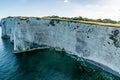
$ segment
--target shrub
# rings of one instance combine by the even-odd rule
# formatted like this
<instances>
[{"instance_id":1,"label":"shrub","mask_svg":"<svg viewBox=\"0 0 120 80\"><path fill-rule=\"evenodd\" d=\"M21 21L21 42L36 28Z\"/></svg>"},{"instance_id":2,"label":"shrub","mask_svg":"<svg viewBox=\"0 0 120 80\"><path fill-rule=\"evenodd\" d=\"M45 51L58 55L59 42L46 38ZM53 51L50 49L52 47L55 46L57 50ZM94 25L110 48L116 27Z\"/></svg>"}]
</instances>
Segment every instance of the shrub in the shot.
<instances>
[{"instance_id":1,"label":"shrub","mask_svg":"<svg viewBox=\"0 0 120 80\"><path fill-rule=\"evenodd\" d=\"M52 24L50 25L55 26L54 20L51 20L49 24Z\"/></svg>"}]
</instances>

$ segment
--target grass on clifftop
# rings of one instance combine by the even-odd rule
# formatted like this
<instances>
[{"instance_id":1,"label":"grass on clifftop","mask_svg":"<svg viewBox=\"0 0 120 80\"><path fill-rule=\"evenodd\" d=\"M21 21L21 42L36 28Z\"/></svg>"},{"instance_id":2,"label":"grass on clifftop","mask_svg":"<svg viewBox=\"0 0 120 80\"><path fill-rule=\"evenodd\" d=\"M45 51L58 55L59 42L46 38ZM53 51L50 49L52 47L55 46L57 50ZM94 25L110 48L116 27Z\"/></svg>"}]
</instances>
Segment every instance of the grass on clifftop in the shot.
<instances>
[{"instance_id":1,"label":"grass on clifftop","mask_svg":"<svg viewBox=\"0 0 120 80\"><path fill-rule=\"evenodd\" d=\"M74 22L87 24L96 25L106 26L113 27L120 27L120 21L116 21L109 19L93 19L85 18L78 16L80 17L76 17L70 18L66 17L52 16L44 16L46 17L41 17L43 18L41 19L54 20L58 22L61 21ZM35 19L40 20L41 18L40 17L26 17L18 16L17 18L21 19L22 20L28 20L28 18L37 18ZM10 16L9 16L8 18L15 18Z\"/></svg>"},{"instance_id":2,"label":"grass on clifftop","mask_svg":"<svg viewBox=\"0 0 120 80\"><path fill-rule=\"evenodd\" d=\"M64 19L58 18L51 18L43 17L43 19L54 20L55 20L59 21L57 20L62 21L75 22L88 24L97 25L105 26L116 27L120 27L120 23L106 23L93 21L89 21L77 20Z\"/></svg>"}]
</instances>

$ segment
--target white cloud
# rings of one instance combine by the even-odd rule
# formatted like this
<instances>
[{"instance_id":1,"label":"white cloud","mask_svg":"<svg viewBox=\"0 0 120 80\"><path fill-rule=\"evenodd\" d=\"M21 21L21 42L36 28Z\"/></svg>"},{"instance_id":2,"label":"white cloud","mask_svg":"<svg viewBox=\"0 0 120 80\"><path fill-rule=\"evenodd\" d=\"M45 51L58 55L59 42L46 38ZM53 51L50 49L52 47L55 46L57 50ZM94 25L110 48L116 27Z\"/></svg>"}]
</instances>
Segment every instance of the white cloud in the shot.
<instances>
[{"instance_id":1,"label":"white cloud","mask_svg":"<svg viewBox=\"0 0 120 80\"><path fill-rule=\"evenodd\" d=\"M64 0L65 3L68 3L70 1L68 0Z\"/></svg>"}]
</instances>

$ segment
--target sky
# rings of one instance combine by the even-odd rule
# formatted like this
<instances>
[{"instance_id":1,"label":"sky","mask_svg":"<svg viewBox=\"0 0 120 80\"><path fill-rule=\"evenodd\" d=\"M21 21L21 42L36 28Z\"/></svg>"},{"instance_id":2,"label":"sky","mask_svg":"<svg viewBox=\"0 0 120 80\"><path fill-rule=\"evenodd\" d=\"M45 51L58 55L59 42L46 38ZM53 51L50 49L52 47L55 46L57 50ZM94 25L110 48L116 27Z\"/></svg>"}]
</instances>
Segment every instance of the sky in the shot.
<instances>
[{"instance_id":1,"label":"sky","mask_svg":"<svg viewBox=\"0 0 120 80\"><path fill-rule=\"evenodd\" d=\"M0 18L2 18L10 16L29 16L36 17L49 16L54 15L66 17L72 17L81 16L89 18L96 19L100 18L102 19L107 18L115 20L120 20L120 0L0 0Z\"/></svg>"}]
</instances>

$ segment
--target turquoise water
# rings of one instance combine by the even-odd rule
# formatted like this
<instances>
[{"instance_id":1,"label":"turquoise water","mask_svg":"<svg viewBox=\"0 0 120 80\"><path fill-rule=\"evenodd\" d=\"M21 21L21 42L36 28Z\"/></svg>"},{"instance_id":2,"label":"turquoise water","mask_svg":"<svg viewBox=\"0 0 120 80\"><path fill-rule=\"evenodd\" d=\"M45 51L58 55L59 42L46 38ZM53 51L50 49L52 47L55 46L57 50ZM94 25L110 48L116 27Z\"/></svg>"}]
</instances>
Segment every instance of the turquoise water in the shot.
<instances>
[{"instance_id":1,"label":"turquoise water","mask_svg":"<svg viewBox=\"0 0 120 80\"><path fill-rule=\"evenodd\" d=\"M120 80L120 79L110 75L111 74L107 75L107 74L103 72L98 69L90 68L89 65L88 65L78 62L74 59L69 56L67 56L65 52L63 52L55 51L54 49L38 50L30 52L18 54L13 54L13 45L8 41L10 40L2 39L0 37L0 80ZM1 33L0 35L1 37Z\"/></svg>"}]
</instances>

